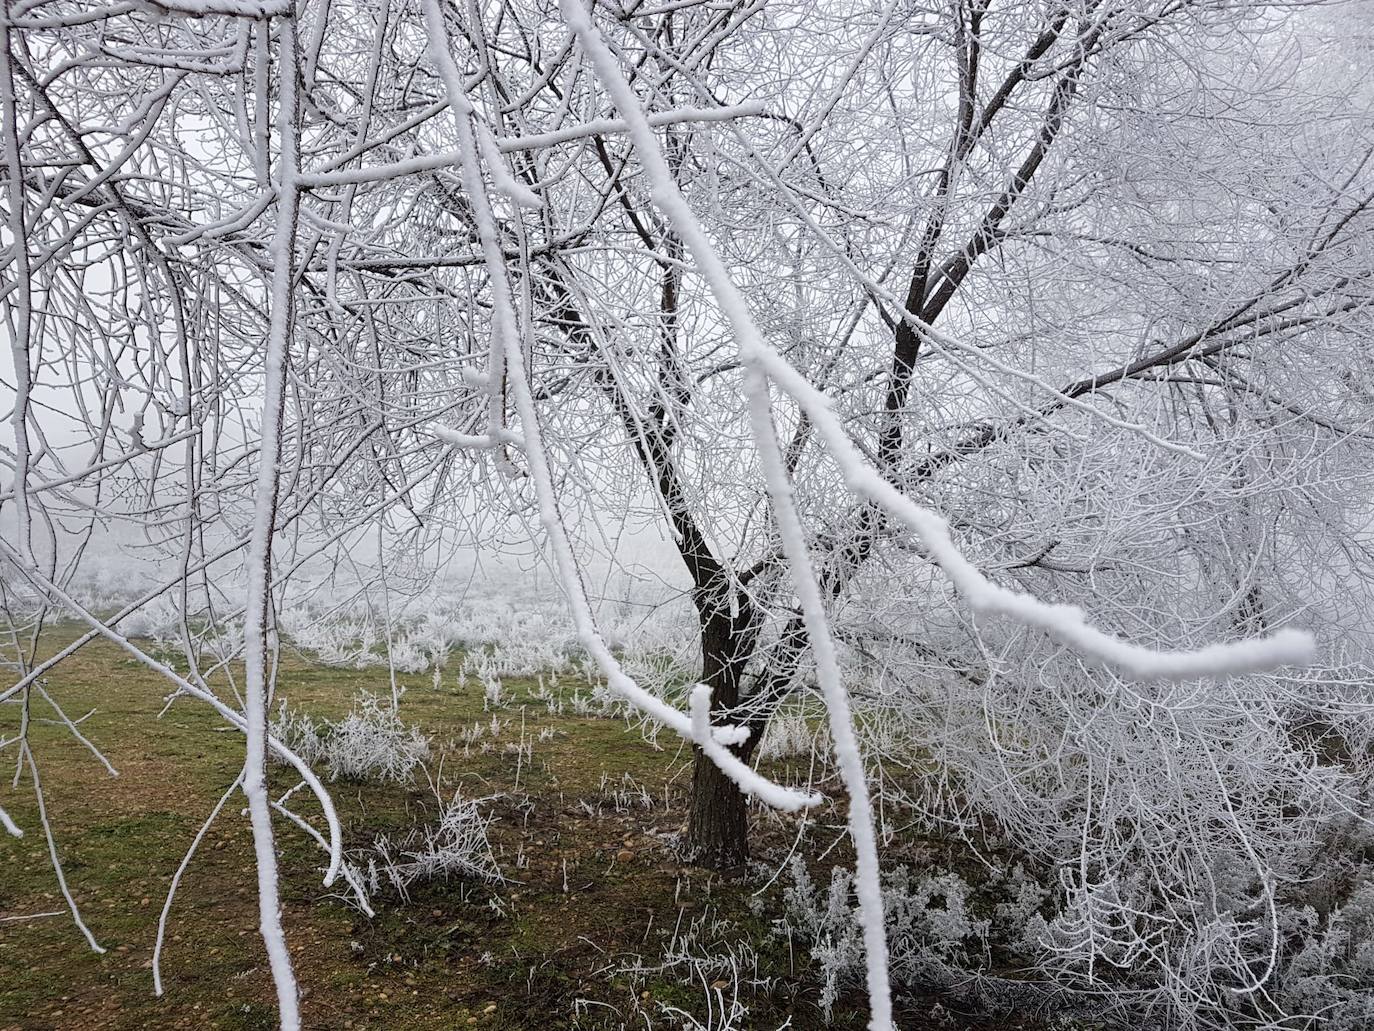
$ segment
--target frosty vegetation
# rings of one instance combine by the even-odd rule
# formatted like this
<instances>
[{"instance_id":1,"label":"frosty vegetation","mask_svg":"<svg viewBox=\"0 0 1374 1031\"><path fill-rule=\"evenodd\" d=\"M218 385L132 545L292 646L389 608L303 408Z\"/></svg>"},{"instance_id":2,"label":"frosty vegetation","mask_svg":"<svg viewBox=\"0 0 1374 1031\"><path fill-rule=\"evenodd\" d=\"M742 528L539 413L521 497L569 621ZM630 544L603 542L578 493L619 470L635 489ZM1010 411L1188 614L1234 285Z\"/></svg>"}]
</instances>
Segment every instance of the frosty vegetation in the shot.
<instances>
[{"instance_id":1,"label":"frosty vegetation","mask_svg":"<svg viewBox=\"0 0 1374 1031\"><path fill-rule=\"evenodd\" d=\"M301 993L278 892L278 835L303 833L319 846L324 886L367 913L444 878L503 884L482 802L443 790L439 755L499 745L527 763L532 739L511 737L503 677L535 677L547 711L603 716L691 763L680 858L784 887L773 926L815 959L823 1008L861 990L875 1031L894 1028L893 996L934 988L989 1010L1052 1008L1075 1019L1186 1028L1364 1028L1374 1021L1374 680L1370 666L1374 401L1374 25L1367 5L1216 0L957 0L917 3L338 0L318 5L226 0L12 0L0 20L4 367L0 587L5 623L0 749L34 799L35 822L0 813L7 834L36 835L79 935L99 952L49 819L34 721L59 725L116 775L61 695L60 662L101 638L166 680L148 712L206 705L244 741L244 766L187 850L161 914L159 954L177 887L209 825L245 810L255 842L259 926L284 1030L301 1027ZM702 986L707 1016L664 1010L680 1026L745 1027L752 947L708 921L676 931L658 965ZM434 811L405 833L347 844L329 792L346 782L412 783L434 783ZM391 693L352 697L338 720L294 709L276 693L281 657L300 654L327 668L385 670ZM403 676L479 690L491 720L443 747L407 713ZM795 827L794 855L753 867L752 827ZM847 833L842 865L807 834L823 814ZM617 811L654 802L623 782L602 792ZM504 591L472 589L486 563Z\"/></svg>"},{"instance_id":2,"label":"frosty vegetation","mask_svg":"<svg viewBox=\"0 0 1374 1031\"><path fill-rule=\"evenodd\" d=\"M271 734L312 767L325 769L330 781L343 780L383 782L409 782L417 767L430 757L430 741L417 727L404 725L398 711L371 694L363 693L347 716L337 721L324 720L317 722L308 715L289 711L284 701L269 728Z\"/></svg>"},{"instance_id":3,"label":"frosty vegetation","mask_svg":"<svg viewBox=\"0 0 1374 1031\"><path fill-rule=\"evenodd\" d=\"M398 839L380 835L366 852L353 855L350 861L360 866L365 863L365 870L355 867L354 876L367 895L375 895L384 890L391 890L403 900L409 901L408 889L415 883L461 878L497 883L503 879L487 836L489 819L482 814L480 800L467 800L457 795L442 804L435 823L419 826Z\"/></svg>"}]
</instances>

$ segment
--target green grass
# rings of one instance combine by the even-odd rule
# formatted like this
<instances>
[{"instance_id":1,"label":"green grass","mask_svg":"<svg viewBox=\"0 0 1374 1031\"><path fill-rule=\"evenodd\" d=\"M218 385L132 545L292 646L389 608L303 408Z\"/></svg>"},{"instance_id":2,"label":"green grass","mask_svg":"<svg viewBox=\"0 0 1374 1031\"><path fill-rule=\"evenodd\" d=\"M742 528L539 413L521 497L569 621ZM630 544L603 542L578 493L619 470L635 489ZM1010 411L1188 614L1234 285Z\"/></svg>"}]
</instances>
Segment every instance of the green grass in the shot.
<instances>
[{"instance_id":1,"label":"green grass","mask_svg":"<svg viewBox=\"0 0 1374 1031\"><path fill-rule=\"evenodd\" d=\"M619 720L553 715L529 697L532 681L504 681L509 702L495 715L513 721L490 752L450 745L443 761L443 792L493 798L492 840L509 883L495 888L453 882L414 890L409 905L384 896L370 921L330 897L320 883L324 855L300 831L277 821L286 929L304 995L303 1018L309 1028L634 1028L670 1026L658 1004L704 1012L702 987L671 977L615 973L638 958L654 965L673 926L709 909L734 924L760 952L760 972L778 980L772 990L749 999L748 1027L822 1027L801 949L791 950L744 904L750 887L680 863L654 832L678 828L685 818L686 753L652 748ZM271 1028L276 1013L257 921L251 841L240 795L232 798L204 841L177 894L163 958L164 997L153 996L151 960L158 915L171 878L200 824L241 767L243 743L204 706L184 697L159 719L167 685L109 645L97 642L55 670L48 686L71 716L96 710L81 726L121 773L114 779L62 727L35 724L32 737L63 865L84 916L107 953L92 953L66 914L0 922L0 1031L54 1028ZM63 910L27 777L14 789L5 769L0 800L27 835L0 838L0 917ZM331 785L350 848L434 814L435 796L422 776L408 786ZM389 693L385 670L329 670L289 655L280 672L279 693L291 706L319 717L340 717L360 690ZM404 677L403 717L432 735L438 748L476 721L490 722L477 682L459 691L450 675L439 690L425 675ZM600 789L627 774L651 792L655 806L616 814ZM517 740L522 711L534 758L520 770L502 745ZM862 1028L866 1009L857 998L839 1008L832 1027ZM792 830L774 825L759 851L784 850ZM272 769L272 786L279 794L294 782L283 768ZM318 816L314 803L296 795L303 816Z\"/></svg>"}]
</instances>

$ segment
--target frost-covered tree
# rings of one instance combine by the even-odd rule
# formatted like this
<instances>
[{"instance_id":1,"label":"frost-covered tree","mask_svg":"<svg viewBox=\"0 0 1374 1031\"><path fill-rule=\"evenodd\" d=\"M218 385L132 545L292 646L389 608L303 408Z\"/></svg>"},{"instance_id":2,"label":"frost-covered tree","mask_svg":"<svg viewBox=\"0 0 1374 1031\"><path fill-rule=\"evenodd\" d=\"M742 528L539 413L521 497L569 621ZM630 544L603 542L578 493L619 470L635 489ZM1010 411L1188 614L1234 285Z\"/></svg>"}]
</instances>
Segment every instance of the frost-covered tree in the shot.
<instances>
[{"instance_id":1,"label":"frost-covered tree","mask_svg":"<svg viewBox=\"0 0 1374 1031\"><path fill-rule=\"evenodd\" d=\"M1365 416L1342 383L1358 353L1369 290L1367 150L1347 144L1368 138L1368 106L1311 78L1294 87L1295 27L1271 11L1227 5L960 5L923 9L740 9L737 32L725 15L691 7L643 24L613 17L602 23L647 111L754 100L758 113L722 124L663 128L661 146L671 173L737 280L766 339L829 398L851 441L893 486L959 518L958 531L1005 580L1087 605L1121 632L1176 646L1273 624L1314 599L1293 595L1304 570L1280 552L1315 540L1307 506L1320 500L1330 533L1318 547L1355 545L1359 515L1331 495L1328 465L1357 497ZM686 268L680 235L654 202L662 188L635 170L634 150L598 144L617 170L612 245L546 261L532 277L550 296L532 347L546 340L572 360L551 385L547 438L574 441L567 491L592 509L631 502L625 487L582 475L589 464L621 471L626 451L643 468L652 503L683 557L701 624L702 672L720 718L742 718L755 732L738 750L747 758L776 705L798 684L810 643L752 448L740 364L713 296ZM864 579L873 559L922 583L930 559L872 499L855 499L811 419L785 399L781 407L787 464L828 605L841 603ZM747 854L744 799L713 763L697 764L689 844L703 859L729 866ZM1129 525L1139 534L1145 566L1169 561L1194 605L1162 612L1138 583L1097 585L1094 562L1118 546L1110 532ZM599 393L621 441L586 416ZM1271 519L1287 522L1286 535L1260 530Z\"/></svg>"},{"instance_id":2,"label":"frost-covered tree","mask_svg":"<svg viewBox=\"0 0 1374 1031\"><path fill-rule=\"evenodd\" d=\"M1350 715L1338 690L1264 672L1309 654L1290 622L1320 623L1329 647L1362 645L1350 605L1364 595L1374 166L1368 87L1329 27L1300 8L1213 0L1132 2L513 4L337 0L321 5L204 0L108 5L20 0L6 6L0 74L6 178L4 311L12 353L5 587L14 627L64 610L132 652L246 731L245 791L258 850L261 915L285 1026L297 1023L294 983L279 921L265 763L277 600L302 565L380 538L409 553L527 519L567 591L581 640L617 691L692 742L696 756L687 849L699 862L735 866L748 855L747 793L792 809L815 801L752 773L755 746L782 701L813 684L824 700L849 809L875 1028L889 1020L873 817L849 688L860 679L899 729L905 759L937 762L926 791L880 782L931 821L964 827L991 819L1049 865L1079 863L1050 945L1091 976L1100 957L1125 965L1158 942L1123 929L1134 906L1193 901L1218 841L1255 877L1214 908L1224 974L1254 992L1277 949L1280 880L1298 875L1312 823L1265 822L1265 798L1324 814L1365 797L1359 770L1323 768L1311 739ZM700 682L680 707L634 683L600 635L580 574L578 552L608 512L658 527L677 550L698 619ZM96 531L113 525L168 558L166 581L112 618L88 610L70 590ZM143 653L119 631L120 619L170 591L181 618L181 672ZM208 678L224 642L246 661L241 703L216 697ZM3 697L49 704L30 642ZM1118 872L1163 858L1159 884L1126 891ZM1221 832L1164 843L1157 829L1193 817ZM40 791L23 724L12 739ZM1158 762L1179 762L1172 788L1154 776Z\"/></svg>"}]
</instances>

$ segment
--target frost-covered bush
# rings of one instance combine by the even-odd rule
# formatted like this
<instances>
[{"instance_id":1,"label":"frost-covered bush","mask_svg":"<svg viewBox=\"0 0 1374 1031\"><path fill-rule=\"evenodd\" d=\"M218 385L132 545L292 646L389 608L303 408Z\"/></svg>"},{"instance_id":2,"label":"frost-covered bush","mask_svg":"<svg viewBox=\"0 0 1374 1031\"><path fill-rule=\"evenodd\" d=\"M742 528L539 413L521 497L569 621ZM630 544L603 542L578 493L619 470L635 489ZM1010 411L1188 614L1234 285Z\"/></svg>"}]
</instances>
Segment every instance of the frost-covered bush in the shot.
<instances>
[{"instance_id":1,"label":"frost-covered bush","mask_svg":"<svg viewBox=\"0 0 1374 1031\"><path fill-rule=\"evenodd\" d=\"M1343 1000L1340 977L1319 1007L1313 981L1301 1007L1287 990L1286 958L1312 948L1324 925L1301 917L1316 892L1327 897L1318 914L1350 903L1365 875L1351 872L1371 843L1350 814L1369 814L1374 773L1374 729L1367 712L1371 671L1360 666L1173 682L1129 679L1086 665L1056 645L1002 626L966 626L903 608L890 622L925 627L920 641L868 631L870 684L856 702L869 756L883 760L883 814L890 824L943 840L976 840L995 850L997 865L1022 865L1036 885L1019 911L1003 897L989 935L1037 967L1039 977L1110 1005L1127 1026L1148 1017L1178 1028L1287 1027ZM1345 877L1318 875L1324 857L1343 857ZM887 757L920 758L909 774Z\"/></svg>"},{"instance_id":2,"label":"frost-covered bush","mask_svg":"<svg viewBox=\"0 0 1374 1031\"><path fill-rule=\"evenodd\" d=\"M1332 1031L1363 1031L1374 1026L1374 868L1347 858L1364 850L1358 841L1345 840L1331 849L1332 869L1313 868L1305 892L1317 905L1304 903L1302 891L1277 897L1272 911L1278 937L1268 937L1262 913L1241 901L1254 898L1254 874L1224 855L1214 860L1215 894L1211 918L1170 919L1164 911L1140 909L1134 934L1096 942L1091 968L1079 949L1079 923L1146 898L1155 875L1144 869L1085 901L1066 872L1037 876L1020 865L991 875L975 889L956 873L920 874L903 866L884 873L883 889L892 982L897 991L935 988L958 993L976 1005L996 1008L1042 1006L1051 998L1056 1009L1119 1020L1121 1025L1184 1029L1241 1028L1274 1031L1300 1026ZM827 886L816 886L800 859L793 859L781 928L809 949L820 982L822 1007L832 1007L842 989L863 983L864 957L850 871L836 867ZM1014 981L988 973L993 950L1015 959L1035 980ZM1255 992L1236 990L1234 969L1240 961L1263 987ZM1159 951L1179 949L1166 964L1142 939ZM1237 941L1257 946L1238 955ZM1139 1024L1147 1010L1154 1013L1148 1024ZM1095 904L1102 913L1083 912Z\"/></svg>"},{"instance_id":3,"label":"frost-covered bush","mask_svg":"<svg viewBox=\"0 0 1374 1031\"><path fill-rule=\"evenodd\" d=\"M348 715L337 721L315 721L307 715L290 711L283 702L271 727L272 733L310 765L324 768L330 780L347 780L382 783L403 783L409 781L415 769L430 757L430 739L415 726L405 724L395 710L376 696L364 691Z\"/></svg>"},{"instance_id":4,"label":"frost-covered bush","mask_svg":"<svg viewBox=\"0 0 1374 1031\"><path fill-rule=\"evenodd\" d=\"M311 653L314 659L322 665L341 668L366 668L386 665L385 653L377 650L382 642L372 621L363 615L317 610L307 605L298 605L283 608L278 617L278 627L283 637L298 649Z\"/></svg>"},{"instance_id":5,"label":"frost-covered bush","mask_svg":"<svg viewBox=\"0 0 1374 1031\"><path fill-rule=\"evenodd\" d=\"M409 780L416 766L429 759L430 741L417 727L403 723L398 713L375 696L364 693L358 705L342 720L330 724L326 742L326 763L331 780L339 779L402 782Z\"/></svg>"},{"instance_id":6,"label":"frost-covered bush","mask_svg":"<svg viewBox=\"0 0 1374 1031\"><path fill-rule=\"evenodd\" d=\"M1374 1026L1374 879L1366 866L1358 871L1362 883L1348 901L1322 918L1312 906L1287 911L1286 937L1301 944L1288 955L1279 972L1276 996L1284 1010L1295 1013L1321 1014L1321 1026L1329 1031L1363 1031Z\"/></svg>"},{"instance_id":7,"label":"frost-covered bush","mask_svg":"<svg viewBox=\"0 0 1374 1031\"><path fill-rule=\"evenodd\" d=\"M808 722L805 714L798 710L790 710L776 714L766 725L756 753L759 760L777 760L810 755L816 745L816 733Z\"/></svg>"},{"instance_id":8,"label":"frost-covered bush","mask_svg":"<svg viewBox=\"0 0 1374 1031\"><path fill-rule=\"evenodd\" d=\"M325 744L321 733L328 734L328 721L317 722L308 714L289 708L284 699L280 704L277 713L270 723L268 728L271 735L294 752L310 767L321 766L325 759Z\"/></svg>"},{"instance_id":9,"label":"frost-covered bush","mask_svg":"<svg viewBox=\"0 0 1374 1031\"><path fill-rule=\"evenodd\" d=\"M447 654L447 646L441 643L429 642L415 635L407 634L393 640L390 646L389 659L390 665L397 672L414 674L426 672L435 667L442 665L443 656Z\"/></svg>"},{"instance_id":10,"label":"frost-covered bush","mask_svg":"<svg viewBox=\"0 0 1374 1031\"><path fill-rule=\"evenodd\" d=\"M989 919L974 917L971 906L972 888L955 872L921 875L904 866L884 872L882 887L892 983L897 986L944 986L961 972L981 969L987 964ZM865 966L862 932L855 909L853 873L847 868L833 867L828 887L816 886L799 856L791 860L791 883L784 891L783 931L807 945L821 981L820 1004L828 1017L842 987L863 985Z\"/></svg>"},{"instance_id":11,"label":"frost-covered bush","mask_svg":"<svg viewBox=\"0 0 1374 1031\"><path fill-rule=\"evenodd\" d=\"M119 621L116 629L126 637L150 639L160 644L177 639L181 620L180 611L174 599L167 595L158 595Z\"/></svg>"},{"instance_id":12,"label":"frost-covered bush","mask_svg":"<svg viewBox=\"0 0 1374 1031\"><path fill-rule=\"evenodd\" d=\"M361 879L371 894L388 887L404 901L409 901L412 886L459 878L499 884L503 879L487 833L493 818L482 811L481 805L486 799L466 799L457 793L442 807L437 822L413 828L401 836L378 835L370 848L351 854L350 861L358 869L366 869Z\"/></svg>"},{"instance_id":13,"label":"frost-covered bush","mask_svg":"<svg viewBox=\"0 0 1374 1031\"><path fill-rule=\"evenodd\" d=\"M492 678L533 676L553 672L584 675L590 667L560 594L504 578L484 584L436 583L421 592L402 596L393 586L386 597L379 596L375 583L369 590L354 584L352 600L338 601L338 590L304 587L282 606L278 622L284 638L325 665L359 668L390 666L400 673L420 673L444 667L483 683ZM684 663L677 656L694 654L694 619L686 603L672 594L637 585L625 597L603 604L602 633L630 669L654 690L694 675L695 660ZM463 653L455 662L448 660L452 652Z\"/></svg>"}]
</instances>

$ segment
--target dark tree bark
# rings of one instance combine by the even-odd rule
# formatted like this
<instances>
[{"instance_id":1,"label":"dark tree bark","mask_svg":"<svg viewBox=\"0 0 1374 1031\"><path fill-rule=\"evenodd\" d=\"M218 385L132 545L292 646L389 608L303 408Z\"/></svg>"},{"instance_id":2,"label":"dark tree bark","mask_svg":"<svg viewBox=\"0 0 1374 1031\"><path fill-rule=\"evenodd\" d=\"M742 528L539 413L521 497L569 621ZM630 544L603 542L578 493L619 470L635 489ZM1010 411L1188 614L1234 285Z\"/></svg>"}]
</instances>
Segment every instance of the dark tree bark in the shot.
<instances>
[{"instance_id":1,"label":"dark tree bark","mask_svg":"<svg viewBox=\"0 0 1374 1031\"><path fill-rule=\"evenodd\" d=\"M683 854L690 861L715 870L727 870L741 866L749 859L749 842L746 795L712 762L695 747L690 809Z\"/></svg>"},{"instance_id":2,"label":"dark tree bark","mask_svg":"<svg viewBox=\"0 0 1374 1031\"><path fill-rule=\"evenodd\" d=\"M731 588L722 576L694 594L701 623L702 681L712 689L712 724L732 721L729 713L739 705L742 674L756 647L759 619L749 600L736 595L733 614L729 603ZM694 748L693 787L683 853L692 861L716 870L740 866L749 856L747 797L699 748ZM743 745L733 749L741 759L747 762L757 741L757 733Z\"/></svg>"}]
</instances>

